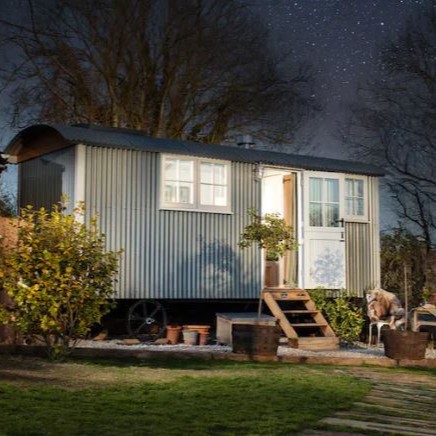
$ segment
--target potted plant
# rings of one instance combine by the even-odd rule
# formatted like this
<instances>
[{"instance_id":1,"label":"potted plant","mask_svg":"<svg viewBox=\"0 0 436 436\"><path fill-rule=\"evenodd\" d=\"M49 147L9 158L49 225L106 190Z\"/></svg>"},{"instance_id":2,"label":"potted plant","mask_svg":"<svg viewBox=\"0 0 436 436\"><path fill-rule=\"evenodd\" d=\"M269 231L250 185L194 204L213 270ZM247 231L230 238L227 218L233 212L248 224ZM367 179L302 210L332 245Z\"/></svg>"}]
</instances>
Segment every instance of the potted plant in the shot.
<instances>
[{"instance_id":1,"label":"potted plant","mask_svg":"<svg viewBox=\"0 0 436 436\"><path fill-rule=\"evenodd\" d=\"M285 220L276 213L270 213L260 216L254 209L250 209L248 212L252 222L246 226L241 236L239 243L239 247L243 249L249 247L254 243L260 248L264 250L265 262L271 262L267 259L275 259L271 261L277 263L277 270L279 259L284 256L287 251L296 249L298 245L293 235L293 231L292 227L286 224ZM262 307L262 288L260 294L258 308L258 318L260 319ZM272 285L264 283L268 286Z\"/></svg>"},{"instance_id":2,"label":"potted plant","mask_svg":"<svg viewBox=\"0 0 436 436\"><path fill-rule=\"evenodd\" d=\"M389 358L397 360L405 359L410 360L420 360L425 358L426 348L428 343L429 333L427 332L414 331L408 330L408 322L407 318L408 310L408 287L409 265L404 261L404 294L406 319L404 331L396 330L389 330L384 332L383 340L384 344L385 354Z\"/></svg>"},{"instance_id":3,"label":"potted plant","mask_svg":"<svg viewBox=\"0 0 436 436\"><path fill-rule=\"evenodd\" d=\"M239 245L242 248L250 247L254 242L260 248L264 250L265 261L266 265L265 286L279 286L279 259L284 256L287 251L296 249L298 245L293 235L293 231L292 227L286 224L285 220L275 213L269 213L262 216L258 215L255 210L250 209L248 213L252 221L249 225L246 226L240 238Z\"/></svg>"}]
</instances>

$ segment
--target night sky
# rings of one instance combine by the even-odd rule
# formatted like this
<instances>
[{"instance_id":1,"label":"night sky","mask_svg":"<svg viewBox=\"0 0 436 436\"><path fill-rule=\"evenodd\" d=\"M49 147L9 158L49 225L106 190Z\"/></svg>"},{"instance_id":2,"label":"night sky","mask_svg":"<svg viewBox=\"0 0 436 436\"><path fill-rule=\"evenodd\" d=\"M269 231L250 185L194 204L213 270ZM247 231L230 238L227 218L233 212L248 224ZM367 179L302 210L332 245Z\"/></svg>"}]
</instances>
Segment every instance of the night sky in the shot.
<instances>
[{"instance_id":1,"label":"night sky","mask_svg":"<svg viewBox=\"0 0 436 436\"><path fill-rule=\"evenodd\" d=\"M346 106L354 98L359 82L364 83L368 76L375 71L378 48L387 38L395 37L411 15L427 8L432 0L293 0L252 0L261 16L265 19L278 52L287 52L292 49L296 61L306 61L312 64L317 76L317 88L314 95L324 104L324 110L316 120L307 127L311 131L316 128L317 133L312 142L315 147L312 153L332 157L343 157L344 150L337 136L337 124L346 119Z\"/></svg>"},{"instance_id":2,"label":"night sky","mask_svg":"<svg viewBox=\"0 0 436 436\"><path fill-rule=\"evenodd\" d=\"M363 84L368 77L376 73L376 64L379 46L389 38L394 38L412 15L424 10L431 4L431 0L241 0L248 2L253 10L266 23L271 35L271 42L278 54L293 51L292 61L312 63L316 76L316 86L313 97L322 103L324 107L321 113L307 125L302 137L309 131L311 135L310 145L304 150L311 154L335 158L347 158L347 151L342 144L337 133L339 124L347 120L347 105L355 99L359 83ZM0 0L0 14L6 18L19 19L20 2L24 0ZM390 223L393 219L388 210L387 204L383 201L383 222ZM11 137L12 132L3 129L1 136L2 144ZM6 178L10 179L14 172L10 171ZM3 110L8 103L2 100Z\"/></svg>"}]
</instances>

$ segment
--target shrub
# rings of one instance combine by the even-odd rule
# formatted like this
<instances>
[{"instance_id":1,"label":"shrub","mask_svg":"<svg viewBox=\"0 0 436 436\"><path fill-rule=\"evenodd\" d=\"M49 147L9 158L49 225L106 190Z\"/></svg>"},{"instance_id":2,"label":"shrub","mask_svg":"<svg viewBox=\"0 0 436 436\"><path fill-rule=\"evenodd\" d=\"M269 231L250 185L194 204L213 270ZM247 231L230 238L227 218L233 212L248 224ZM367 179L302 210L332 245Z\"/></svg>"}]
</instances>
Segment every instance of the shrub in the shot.
<instances>
[{"instance_id":1,"label":"shrub","mask_svg":"<svg viewBox=\"0 0 436 436\"><path fill-rule=\"evenodd\" d=\"M259 248L266 249L266 260L279 260L287 251L296 249L298 245L293 236L293 229L286 224L285 220L275 213L271 213L267 214L263 217L257 214L255 210L249 209L248 214L252 222L245 227L239 242L239 248L245 248L250 247L253 243L257 244Z\"/></svg>"},{"instance_id":2,"label":"shrub","mask_svg":"<svg viewBox=\"0 0 436 436\"><path fill-rule=\"evenodd\" d=\"M317 307L323 314L331 327L335 333L342 341L351 343L359 339L360 334L364 325L364 319L362 309L355 306L352 302L352 297L341 295L333 297L332 292L324 289L317 289L310 292L311 296Z\"/></svg>"},{"instance_id":3,"label":"shrub","mask_svg":"<svg viewBox=\"0 0 436 436\"><path fill-rule=\"evenodd\" d=\"M103 315L111 309L114 304L109 300L113 295L113 285L117 269L119 253L105 251L104 238L98 231L95 216L87 227L74 218L84 214L83 205L79 205L72 214L63 214L61 206L55 206L51 212L42 209L35 211L30 207L23 210L19 221L18 244L16 250L3 255L3 267L0 272L1 284L13 302L9 308L0 307L0 322L13 325L26 336L39 337L45 344L50 357L61 357L71 351L78 339L86 334L94 323L98 323Z\"/></svg>"}]
</instances>

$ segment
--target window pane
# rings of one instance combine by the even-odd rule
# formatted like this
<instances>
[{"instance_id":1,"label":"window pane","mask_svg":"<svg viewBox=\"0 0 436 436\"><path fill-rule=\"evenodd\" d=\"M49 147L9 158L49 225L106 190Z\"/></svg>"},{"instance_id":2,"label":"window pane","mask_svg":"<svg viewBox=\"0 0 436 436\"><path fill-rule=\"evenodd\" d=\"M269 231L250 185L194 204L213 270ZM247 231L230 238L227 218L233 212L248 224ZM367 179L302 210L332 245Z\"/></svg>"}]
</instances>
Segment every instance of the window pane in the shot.
<instances>
[{"instance_id":1,"label":"window pane","mask_svg":"<svg viewBox=\"0 0 436 436\"><path fill-rule=\"evenodd\" d=\"M358 198L356 199L355 200L355 215L362 216L364 216L364 199L362 198Z\"/></svg>"},{"instance_id":2,"label":"window pane","mask_svg":"<svg viewBox=\"0 0 436 436\"><path fill-rule=\"evenodd\" d=\"M318 203L310 203L309 213L310 221L310 226L317 227L321 227L322 225L322 204Z\"/></svg>"},{"instance_id":3,"label":"window pane","mask_svg":"<svg viewBox=\"0 0 436 436\"><path fill-rule=\"evenodd\" d=\"M179 185L179 197L178 202L181 203L188 204L192 204L193 202L193 193L192 184L188 183L182 183L182 181Z\"/></svg>"},{"instance_id":4,"label":"window pane","mask_svg":"<svg viewBox=\"0 0 436 436\"><path fill-rule=\"evenodd\" d=\"M326 204L325 207L325 227L338 227L339 225L338 221L339 219L339 204Z\"/></svg>"},{"instance_id":5,"label":"window pane","mask_svg":"<svg viewBox=\"0 0 436 436\"><path fill-rule=\"evenodd\" d=\"M177 161L175 160L170 160L166 159L165 162L165 174L164 176L165 180L173 180L173 181L177 180Z\"/></svg>"},{"instance_id":6,"label":"window pane","mask_svg":"<svg viewBox=\"0 0 436 436\"><path fill-rule=\"evenodd\" d=\"M348 197L352 197L353 195L353 186L354 188L353 180L351 179L346 179L346 184L345 195Z\"/></svg>"},{"instance_id":7,"label":"window pane","mask_svg":"<svg viewBox=\"0 0 436 436\"><path fill-rule=\"evenodd\" d=\"M177 182L166 182L165 185L164 194L165 202L172 203L173 203L177 202Z\"/></svg>"},{"instance_id":8,"label":"window pane","mask_svg":"<svg viewBox=\"0 0 436 436\"><path fill-rule=\"evenodd\" d=\"M227 204L227 187L223 186L215 186L214 191L215 198L214 199L214 204L217 206L226 206Z\"/></svg>"},{"instance_id":9,"label":"window pane","mask_svg":"<svg viewBox=\"0 0 436 436\"><path fill-rule=\"evenodd\" d=\"M322 201L322 183L323 179L319 178L310 178L310 195L309 201Z\"/></svg>"},{"instance_id":10,"label":"window pane","mask_svg":"<svg viewBox=\"0 0 436 436\"><path fill-rule=\"evenodd\" d=\"M213 185L206 185L202 184L200 188L200 197L201 195L200 201L202 205L214 205L213 190Z\"/></svg>"},{"instance_id":11,"label":"window pane","mask_svg":"<svg viewBox=\"0 0 436 436\"><path fill-rule=\"evenodd\" d=\"M213 164L205 163L201 163L200 168L200 178L201 183L208 183L212 184L213 182Z\"/></svg>"},{"instance_id":12,"label":"window pane","mask_svg":"<svg viewBox=\"0 0 436 436\"><path fill-rule=\"evenodd\" d=\"M326 197L325 201L328 202L339 202L339 180L335 179L324 179L324 181L326 185Z\"/></svg>"},{"instance_id":13,"label":"window pane","mask_svg":"<svg viewBox=\"0 0 436 436\"><path fill-rule=\"evenodd\" d=\"M364 197L364 181L362 180L355 180L355 196L362 198Z\"/></svg>"},{"instance_id":14,"label":"window pane","mask_svg":"<svg viewBox=\"0 0 436 436\"><path fill-rule=\"evenodd\" d=\"M191 182L193 181L193 161L189 161L181 160L179 162L179 179L180 181Z\"/></svg>"},{"instance_id":15,"label":"window pane","mask_svg":"<svg viewBox=\"0 0 436 436\"><path fill-rule=\"evenodd\" d=\"M353 210L353 198L347 197L346 200L346 215L353 215L354 211Z\"/></svg>"},{"instance_id":16,"label":"window pane","mask_svg":"<svg viewBox=\"0 0 436 436\"><path fill-rule=\"evenodd\" d=\"M219 164L215 164L214 167L214 183L220 185L225 185L226 183L226 169L225 165Z\"/></svg>"}]
</instances>

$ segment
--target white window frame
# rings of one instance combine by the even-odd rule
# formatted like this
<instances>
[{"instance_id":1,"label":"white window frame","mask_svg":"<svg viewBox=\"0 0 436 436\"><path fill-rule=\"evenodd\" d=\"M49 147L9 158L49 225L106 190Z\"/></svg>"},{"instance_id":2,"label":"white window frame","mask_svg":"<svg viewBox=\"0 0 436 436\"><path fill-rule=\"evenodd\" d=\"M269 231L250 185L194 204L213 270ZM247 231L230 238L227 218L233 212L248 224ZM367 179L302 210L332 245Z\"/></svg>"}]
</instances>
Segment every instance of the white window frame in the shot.
<instances>
[{"instance_id":1,"label":"white window frame","mask_svg":"<svg viewBox=\"0 0 436 436\"><path fill-rule=\"evenodd\" d=\"M368 222L369 218L368 207L369 209L368 200L368 177L364 176L360 176L348 174L343 175L343 181L344 189L343 187L344 196L343 200L344 204L343 208L344 212L344 217L346 221L357 222ZM363 215L347 214L346 201L346 179L354 180L358 180L363 181L363 211L364 211Z\"/></svg>"},{"instance_id":2,"label":"white window frame","mask_svg":"<svg viewBox=\"0 0 436 436\"><path fill-rule=\"evenodd\" d=\"M315 229L323 229L327 231L335 231L341 227L340 221L343 216L344 210L343 182L342 178L340 174L330 173L314 172L310 172L307 181L307 215L307 219L308 227ZM339 198L338 207L339 205L338 217L338 221L337 226L325 226L325 219L326 215L325 210L325 205L330 203L324 200L325 194L325 187L324 180L328 179L333 180L338 180L339 188L339 193L338 191ZM311 226L310 221L310 178L318 178L323 180L323 190L322 195L323 201L319 202L322 206L322 226Z\"/></svg>"},{"instance_id":3,"label":"white window frame","mask_svg":"<svg viewBox=\"0 0 436 436\"><path fill-rule=\"evenodd\" d=\"M232 178L231 169L231 162L222 160L213 159L180 155L163 154L161 155L160 176L160 209L165 210L175 210L184 211L232 214L232 186L231 182ZM168 160L181 160L193 162L194 173L193 176L193 203L174 203L165 201L165 179L164 175L165 169L165 161ZM227 204L225 206L207 205L201 204L200 199L201 173L200 174L201 163L216 164L224 165L226 169Z\"/></svg>"}]
</instances>

